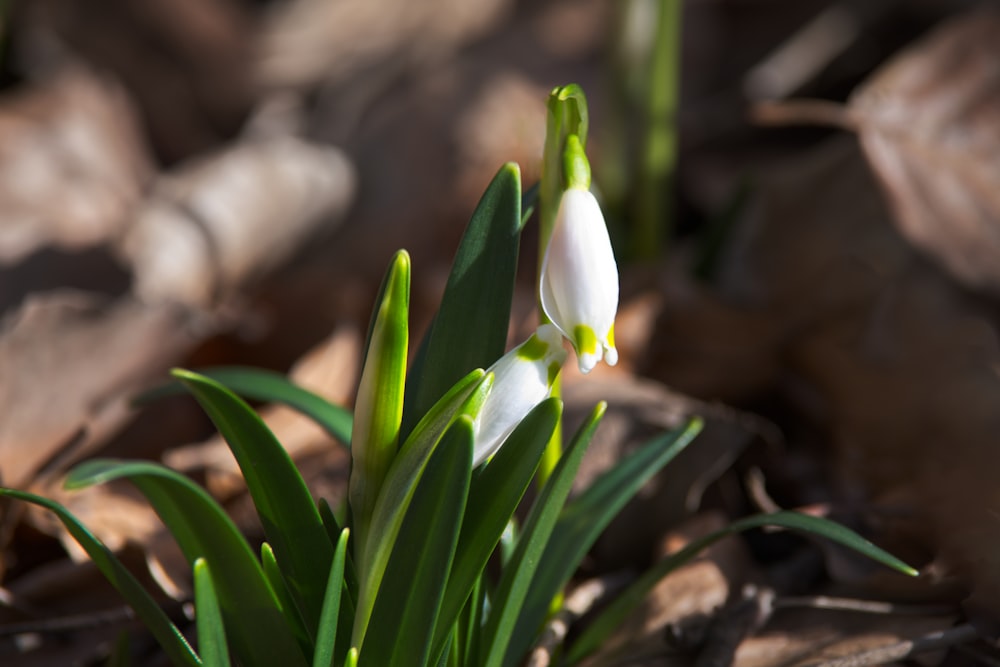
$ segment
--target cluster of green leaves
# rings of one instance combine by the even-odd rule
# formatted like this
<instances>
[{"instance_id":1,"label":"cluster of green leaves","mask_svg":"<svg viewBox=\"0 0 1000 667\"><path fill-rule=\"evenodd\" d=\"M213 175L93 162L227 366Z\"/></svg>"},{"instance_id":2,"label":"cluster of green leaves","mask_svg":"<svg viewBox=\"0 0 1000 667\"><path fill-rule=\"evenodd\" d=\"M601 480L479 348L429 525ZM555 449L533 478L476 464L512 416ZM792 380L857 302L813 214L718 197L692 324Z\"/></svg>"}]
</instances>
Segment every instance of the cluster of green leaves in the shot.
<instances>
[{"instance_id":1,"label":"cluster of green leaves","mask_svg":"<svg viewBox=\"0 0 1000 667\"><path fill-rule=\"evenodd\" d=\"M76 467L65 482L72 489L119 479L129 479L146 497L179 544L192 567L197 621L197 651L117 558L60 504L25 492L3 488L0 493L50 509L135 610L176 665L224 666L233 661L246 666L414 665L498 667L516 666L535 643L555 599L602 530L645 482L690 443L701 426L697 420L653 440L614 467L582 494L569 500L572 481L605 408L601 403L576 431L533 502L517 535L498 547L561 420L562 402L556 397L542 402L520 423L491 461L473 470L474 417L490 389L490 377L481 371L503 354L522 222L520 179L516 165L504 165L486 192L461 242L440 308L409 372L405 371L409 260L403 252L391 264L369 334L368 359L379 363L369 390L381 403L357 416L291 384L284 376L246 369L217 369L200 374L178 370L173 377L200 403L228 443L244 475L267 539L257 555L224 510L201 488L184 476L151 462L93 460ZM289 455L241 396L289 404L313 419L341 441L379 442L382 449L363 464L378 483L350 495L347 509L338 515L323 501L315 502ZM722 532L657 565L630 588L563 655L569 665L595 649L656 581ZM908 567L851 532L822 520L789 513L743 520L728 531L770 523L819 533L905 572ZM502 550L498 574L486 565Z\"/></svg>"}]
</instances>

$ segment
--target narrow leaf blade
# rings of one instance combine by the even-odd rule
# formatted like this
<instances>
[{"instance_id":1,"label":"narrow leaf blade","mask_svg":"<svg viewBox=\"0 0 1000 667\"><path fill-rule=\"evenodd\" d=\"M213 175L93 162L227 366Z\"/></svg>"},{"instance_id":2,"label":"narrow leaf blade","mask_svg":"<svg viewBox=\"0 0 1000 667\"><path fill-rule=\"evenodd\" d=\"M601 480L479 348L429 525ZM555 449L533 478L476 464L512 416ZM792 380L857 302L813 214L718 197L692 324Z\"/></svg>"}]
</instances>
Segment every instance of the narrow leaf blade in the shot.
<instances>
[{"instance_id":1,"label":"narrow leaf blade","mask_svg":"<svg viewBox=\"0 0 1000 667\"><path fill-rule=\"evenodd\" d=\"M477 475L472 485L459 539L456 558L449 581L435 638L435 655L439 653L455 620L465 606L501 536L529 485L547 444L561 417L562 403L553 397L541 403L525 417L491 461Z\"/></svg>"},{"instance_id":2,"label":"narrow leaf blade","mask_svg":"<svg viewBox=\"0 0 1000 667\"><path fill-rule=\"evenodd\" d=\"M463 415L472 418L482 406L492 386L492 377L477 369L461 380L431 408L403 444L388 473L382 493L378 499L371 523L372 539L356 551L361 586L357 606L358 614L355 625L355 643L359 643L367 627L377 591L414 492L416 483L423 474L434 449L453 422Z\"/></svg>"},{"instance_id":3,"label":"narrow leaf blade","mask_svg":"<svg viewBox=\"0 0 1000 667\"><path fill-rule=\"evenodd\" d=\"M151 596L108 548L102 543L64 507L54 501L29 493L0 487L0 495L28 502L53 512L102 573L115 587L156 639L173 664L193 667L201 663L181 633Z\"/></svg>"},{"instance_id":4,"label":"narrow leaf blade","mask_svg":"<svg viewBox=\"0 0 1000 667\"><path fill-rule=\"evenodd\" d=\"M361 647L360 664L372 667L403 664L418 666L427 665L434 630L454 554L470 484L474 431L471 418L461 417L447 431L434 450L416 487L379 589L369 626Z\"/></svg>"},{"instance_id":5,"label":"narrow leaf blade","mask_svg":"<svg viewBox=\"0 0 1000 667\"><path fill-rule=\"evenodd\" d=\"M239 464L268 540L274 550L293 597L302 613L309 635L314 637L322 606L322 593L333 555L333 548L324 529L316 506L302 477L287 452L260 418L247 404L218 382L188 371L176 370L172 374L189 389L224 437Z\"/></svg>"},{"instance_id":6,"label":"narrow leaf blade","mask_svg":"<svg viewBox=\"0 0 1000 667\"><path fill-rule=\"evenodd\" d=\"M281 570L273 550L266 541L261 544L260 551L260 559L263 573L276 597L281 608L299 644L305 655L311 651L312 642L311 638L305 627L301 614L288 588L288 583Z\"/></svg>"},{"instance_id":7,"label":"narrow leaf blade","mask_svg":"<svg viewBox=\"0 0 1000 667\"><path fill-rule=\"evenodd\" d=\"M66 482L67 488L78 488L121 478L128 479L142 492L173 535L192 566L197 558L204 557L214 573L215 586L232 645L241 663L249 666L278 664L304 666L305 661L273 590L268 583L257 560L239 530L218 504L201 488L179 473L154 463L93 460L79 465L72 470Z\"/></svg>"},{"instance_id":8,"label":"narrow leaf blade","mask_svg":"<svg viewBox=\"0 0 1000 667\"><path fill-rule=\"evenodd\" d=\"M216 381L242 398L286 405L312 419L330 435L345 446L349 446L353 419L352 414L349 410L331 403L321 396L295 384L285 375L269 370L240 366L217 366L198 370L198 374ZM146 392L136 400L141 404L161 397L181 393L181 384L170 383Z\"/></svg>"},{"instance_id":9,"label":"narrow leaf blade","mask_svg":"<svg viewBox=\"0 0 1000 667\"><path fill-rule=\"evenodd\" d=\"M691 443L703 426L701 420L694 419L684 426L651 441L603 475L582 494L567 505L560 516L540 563L514 633L514 637L527 636L544 621L553 599L562 589L596 540L615 516L645 483Z\"/></svg>"},{"instance_id":10,"label":"narrow leaf blade","mask_svg":"<svg viewBox=\"0 0 1000 667\"><path fill-rule=\"evenodd\" d=\"M606 404L600 403L573 437L530 511L514 553L503 573L493 598L490 614L483 632L481 663L487 667L516 664L534 637L513 637L516 622L528 593L538 565L570 490L584 453L606 409Z\"/></svg>"},{"instance_id":11,"label":"narrow leaf blade","mask_svg":"<svg viewBox=\"0 0 1000 667\"><path fill-rule=\"evenodd\" d=\"M349 529L344 529L341 533L337 544L325 592L323 611L320 620L319 630L313 660L313 667L330 667L336 664L335 660L337 640L342 637L350 638L349 629L347 633L341 633L340 613L342 606L342 593L345 587L344 576L349 536Z\"/></svg>"},{"instance_id":12,"label":"narrow leaf blade","mask_svg":"<svg viewBox=\"0 0 1000 667\"><path fill-rule=\"evenodd\" d=\"M225 628L210 571L205 558L198 558L193 565L194 577L196 624L198 636L198 646L204 667L230 667L229 653L227 648Z\"/></svg>"},{"instance_id":13,"label":"narrow leaf blade","mask_svg":"<svg viewBox=\"0 0 1000 667\"><path fill-rule=\"evenodd\" d=\"M918 571L849 529L829 520L788 511L757 515L737 521L722 529L693 542L679 551L664 558L648 570L613 601L588 627L572 646L567 655L566 664L575 664L599 647L642 601L652 588L665 576L696 556L703 550L724 537L747 530L767 526L777 526L810 533L824 537L854 550L878 562L909 576L918 576Z\"/></svg>"}]
</instances>

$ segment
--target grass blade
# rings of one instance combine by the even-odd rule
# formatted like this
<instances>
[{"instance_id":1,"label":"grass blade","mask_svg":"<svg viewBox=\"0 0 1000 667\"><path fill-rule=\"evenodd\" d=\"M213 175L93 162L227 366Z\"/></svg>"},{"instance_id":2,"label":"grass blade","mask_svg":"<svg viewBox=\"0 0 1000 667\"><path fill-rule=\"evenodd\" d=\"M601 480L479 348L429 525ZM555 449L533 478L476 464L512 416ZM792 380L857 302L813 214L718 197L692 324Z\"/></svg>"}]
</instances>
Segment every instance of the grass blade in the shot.
<instances>
[{"instance_id":1,"label":"grass blade","mask_svg":"<svg viewBox=\"0 0 1000 667\"><path fill-rule=\"evenodd\" d=\"M64 507L54 501L29 493L0 487L0 495L31 503L53 512L106 578L115 587L155 638L174 665L196 666L201 662L184 637L152 597L131 573L104 544L100 541Z\"/></svg>"},{"instance_id":2,"label":"grass blade","mask_svg":"<svg viewBox=\"0 0 1000 667\"><path fill-rule=\"evenodd\" d=\"M566 664L574 664L598 648L627 617L662 578L696 556L703 550L724 537L747 530L767 526L776 526L806 532L824 537L856 551L872 559L909 576L918 576L917 570L873 544L848 528L826 519L788 511L757 515L737 521L722 529L693 542L679 551L663 559L647 571L621 594L601 613L572 646L567 655Z\"/></svg>"},{"instance_id":3,"label":"grass blade","mask_svg":"<svg viewBox=\"0 0 1000 667\"><path fill-rule=\"evenodd\" d=\"M323 602L323 591L333 554L333 547L328 538L315 504L304 481L287 452L256 413L244 402L218 382L188 371L176 370L172 374L188 388L212 420L229 445L241 469L264 529L265 534L274 551L293 598L302 614L308 634L314 638Z\"/></svg>"},{"instance_id":4,"label":"grass blade","mask_svg":"<svg viewBox=\"0 0 1000 667\"><path fill-rule=\"evenodd\" d=\"M224 620L230 630L229 637L240 663L248 667L276 665L305 666L305 659L284 616L276 596L248 544L233 522L209 495L189 479L172 470L153 463L104 460L92 460L74 467L65 483L67 488L78 488L122 478L128 479L143 493L175 538L192 567L196 559L203 556L214 573L213 578Z\"/></svg>"},{"instance_id":5,"label":"grass blade","mask_svg":"<svg viewBox=\"0 0 1000 667\"><path fill-rule=\"evenodd\" d=\"M209 566L203 557L195 560L193 571L194 577L196 622L199 651L204 667L230 667L229 654L226 641L225 629Z\"/></svg>"}]
</instances>

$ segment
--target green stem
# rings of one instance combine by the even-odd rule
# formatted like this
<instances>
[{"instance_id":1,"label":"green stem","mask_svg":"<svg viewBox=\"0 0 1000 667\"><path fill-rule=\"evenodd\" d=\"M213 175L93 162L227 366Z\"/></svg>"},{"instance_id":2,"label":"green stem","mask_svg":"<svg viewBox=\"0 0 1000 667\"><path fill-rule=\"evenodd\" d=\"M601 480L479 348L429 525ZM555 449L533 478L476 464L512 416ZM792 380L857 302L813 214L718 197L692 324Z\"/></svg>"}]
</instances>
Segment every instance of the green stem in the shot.
<instances>
[{"instance_id":1,"label":"green stem","mask_svg":"<svg viewBox=\"0 0 1000 667\"><path fill-rule=\"evenodd\" d=\"M588 130L588 114L586 98L581 88L576 83L552 89L547 105L548 110L541 180L539 191L539 240L538 273L540 277L547 246L553 230L562 193L565 187L563 161L567 138L571 135L578 137L581 150L585 149ZM561 456L561 428L557 426L543 456L538 469L537 477L539 488L545 483ZM560 396L561 383L557 377L552 387L552 396ZM539 302L538 308L540 323L549 322Z\"/></svg>"}]
</instances>

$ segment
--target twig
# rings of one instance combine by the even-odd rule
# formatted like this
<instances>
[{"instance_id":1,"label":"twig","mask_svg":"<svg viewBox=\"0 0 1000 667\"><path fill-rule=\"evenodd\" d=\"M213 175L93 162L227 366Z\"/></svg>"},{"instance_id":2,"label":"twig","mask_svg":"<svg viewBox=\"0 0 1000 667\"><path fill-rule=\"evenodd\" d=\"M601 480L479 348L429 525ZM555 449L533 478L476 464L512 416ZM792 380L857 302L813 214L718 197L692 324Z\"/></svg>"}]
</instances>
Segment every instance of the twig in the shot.
<instances>
[{"instance_id":1,"label":"twig","mask_svg":"<svg viewBox=\"0 0 1000 667\"><path fill-rule=\"evenodd\" d=\"M964 624L945 630L931 633L915 639L902 641L840 658L812 663L806 667L868 667L885 664L914 656L924 652L963 644L975 640L980 636L972 625Z\"/></svg>"},{"instance_id":2,"label":"twig","mask_svg":"<svg viewBox=\"0 0 1000 667\"><path fill-rule=\"evenodd\" d=\"M88 629L104 626L117 624L131 620L135 617L134 611L130 607L122 605L111 609L67 616L13 623L0 626L0 636L9 636L30 633L55 633Z\"/></svg>"},{"instance_id":3,"label":"twig","mask_svg":"<svg viewBox=\"0 0 1000 667\"><path fill-rule=\"evenodd\" d=\"M766 488L766 483L763 471L758 467L755 466L750 469L745 477L745 481L749 498L752 503L762 512L771 513L779 511L783 509L771 498Z\"/></svg>"},{"instance_id":4,"label":"twig","mask_svg":"<svg viewBox=\"0 0 1000 667\"><path fill-rule=\"evenodd\" d=\"M957 609L953 605L931 604L902 604L880 601L824 596L789 596L776 599L774 603L775 609L786 608L811 608L855 612L873 614L896 615L917 615L926 616L947 615L956 613Z\"/></svg>"}]
</instances>

